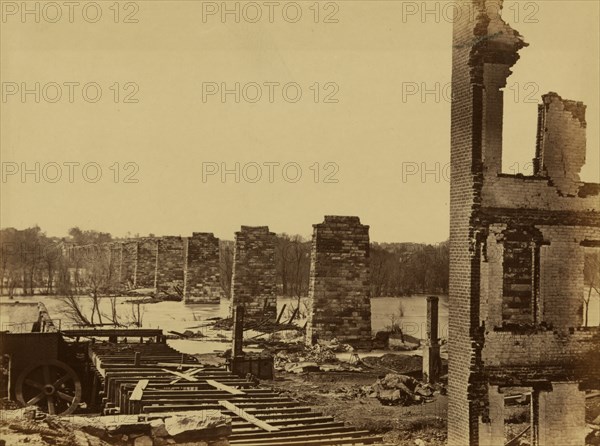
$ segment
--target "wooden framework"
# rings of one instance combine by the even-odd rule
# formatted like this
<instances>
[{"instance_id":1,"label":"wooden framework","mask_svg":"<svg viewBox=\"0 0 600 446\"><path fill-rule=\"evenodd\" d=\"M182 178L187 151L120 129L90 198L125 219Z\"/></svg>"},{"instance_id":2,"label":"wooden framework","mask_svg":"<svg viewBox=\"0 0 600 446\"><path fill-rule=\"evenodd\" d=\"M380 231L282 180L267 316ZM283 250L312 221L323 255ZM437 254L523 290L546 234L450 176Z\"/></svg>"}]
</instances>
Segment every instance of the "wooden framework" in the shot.
<instances>
[{"instance_id":1,"label":"wooden framework","mask_svg":"<svg viewBox=\"0 0 600 446\"><path fill-rule=\"evenodd\" d=\"M156 418L169 412L199 410L216 410L232 417L232 434L229 439L231 445L264 446L357 445L382 444L382 438L367 431L355 429L311 409L298 402L235 375L223 368L199 364L194 356L184 355L163 343L139 344L95 344L90 345L90 356L96 368L96 378L103 391L103 409L105 414L136 414L147 419ZM189 381L179 375L194 378Z\"/></svg>"}]
</instances>

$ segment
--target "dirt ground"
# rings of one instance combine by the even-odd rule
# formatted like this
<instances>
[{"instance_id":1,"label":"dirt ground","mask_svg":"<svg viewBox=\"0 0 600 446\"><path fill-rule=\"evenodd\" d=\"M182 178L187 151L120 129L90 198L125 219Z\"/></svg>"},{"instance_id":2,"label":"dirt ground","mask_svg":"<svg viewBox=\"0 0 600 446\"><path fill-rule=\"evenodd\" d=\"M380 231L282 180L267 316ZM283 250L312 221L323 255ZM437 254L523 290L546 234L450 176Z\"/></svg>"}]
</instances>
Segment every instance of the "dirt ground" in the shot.
<instances>
[{"instance_id":1,"label":"dirt ground","mask_svg":"<svg viewBox=\"0 0 600 446\"><path fill-rule=\"evenodd\" d=\"M422 358L418 356L389 354L379 358L360 354L361 359L364 363L363 372L310 372L299 374L277 371L275 381L263 381L261 385L274 388L279 392L304 403L325 414L332 416L357 428L383 435L386 445L413 446L419 444L414 441L420 439L428 446L443 446L446 442L447 396L437 393L432 402L415 404L408 406L385 406L376 398L366 396L362 388L375 384L378 379L392 372L419 376L422 365ZM214 363L220 360L214 356L202 355L198 359Z\"/></svg>"},{"instance_id":2,"label":"dirt ground","mask_svg":"<svg viewBox=\"0 0 600 446\"><path fill-rule=\"evenodd\" d=\"M336 371L324 372L309 372L298 374L277 371L275 381L262 381L261 386L274 388L279 392L306 404L318 411L358 428L382 435L387 445L414 446L418 445L441 446L446 444L447 397L444 391L436 391L430 402L420 402L407 406L387 406L365 391L379 379L392 372L411 375L418 378L422 359L418 356L390 354L380 358L370 357L366 354L361 356L363 372ZM5 439L5 445L21 444L33 446L53 445L58 446L104 446L108 444L81 431L68 432L58 423L15 422L3 419L0 423L0 446ZM586 399L586 422L590 423L600 417L600 392L594 397ZM214 364L222 364L225 360L217 354L198 355L202 361ZM599 436L589 436L585 444L600 445ZM0 404L0 408L13 409L9 404ZM518 431L522 430L520 424L511 427Z\"/></svg>"},{"instance_id":3,"label":"dirt ground","mask_svg":"<svg viewBox=\"0 0 600 446\"><path fill-rule=\"evenodd\" d=\"M355 393L363 386L374 384L381 375L376 372L353 373L349 372L317 372L298 375L279 373L272 385L279 391L293 398L303 402L328 415L335 416L336 420L347 422L355 427L383 435L386 443L400 446L415 446L415 439L421 439L428 445L436 446L445 444L446 434L447 396L437 395L435 401L411 406L384 406L375 398L362 396L354 397Z\"/></svg>"}]
</instances>

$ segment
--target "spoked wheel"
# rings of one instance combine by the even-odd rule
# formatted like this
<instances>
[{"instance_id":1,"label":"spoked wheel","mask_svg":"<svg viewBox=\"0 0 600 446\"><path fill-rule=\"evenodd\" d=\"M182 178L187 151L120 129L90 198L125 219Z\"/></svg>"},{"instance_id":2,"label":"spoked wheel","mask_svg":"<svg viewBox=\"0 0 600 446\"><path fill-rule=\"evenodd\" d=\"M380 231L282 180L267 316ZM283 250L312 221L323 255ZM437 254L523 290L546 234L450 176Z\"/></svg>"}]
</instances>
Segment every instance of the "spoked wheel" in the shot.
<instances>
[{"instance_id":1,"label":"spoked wheel","mask_svg":"<svg viewBox=\"0 0 600 446\"><path fill-rule=\"evenodd\" d=\"M36 405L42 410L52 415L67 415L73 413L77 408L81 400L81 383L74 370L64 363L57 360L50 360L34 364L26 368L17 379L15 391L17 399L24 406Z\"/></svg>"}]
</instances>

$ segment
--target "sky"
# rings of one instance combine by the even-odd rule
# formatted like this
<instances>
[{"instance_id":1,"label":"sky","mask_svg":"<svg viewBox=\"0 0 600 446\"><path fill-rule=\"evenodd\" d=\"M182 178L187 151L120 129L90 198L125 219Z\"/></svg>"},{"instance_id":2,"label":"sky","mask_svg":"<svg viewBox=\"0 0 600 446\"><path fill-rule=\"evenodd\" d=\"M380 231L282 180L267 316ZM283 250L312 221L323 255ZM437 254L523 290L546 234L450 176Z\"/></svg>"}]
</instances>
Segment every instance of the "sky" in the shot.
<instances>
[{"instance_id":1,"label":"sky","mask_svg":"<svg viewBox=\"0 0 600 446\"><path fill-rule=\"evenodd\" d=\"M356 1L316 2L228 2L231 13L222 15L222 2L148 0L135 2L82 2L71 11L62 4L28 3L34 12L23 15L21 2L2 2L0 41L0 143L2 167L1 226L23 228L37 224L50 236L65 236L71 226L123 235L129 234L189 235L193 232L214 232L217 237L230 240L241 225L268 225L272 231L308 236L325 215L357 215L369 228L372 242L439 242L448 239L452 2ZM505 1L503 17L531 44L521 52L505 91L503 171L529 173L534 154L537 108L541 95L550 91L587 104L587 163L580 174L583 181L600 182L599 135L599 69L600 5L597 1Z\"/></svg>"}]
</instances>

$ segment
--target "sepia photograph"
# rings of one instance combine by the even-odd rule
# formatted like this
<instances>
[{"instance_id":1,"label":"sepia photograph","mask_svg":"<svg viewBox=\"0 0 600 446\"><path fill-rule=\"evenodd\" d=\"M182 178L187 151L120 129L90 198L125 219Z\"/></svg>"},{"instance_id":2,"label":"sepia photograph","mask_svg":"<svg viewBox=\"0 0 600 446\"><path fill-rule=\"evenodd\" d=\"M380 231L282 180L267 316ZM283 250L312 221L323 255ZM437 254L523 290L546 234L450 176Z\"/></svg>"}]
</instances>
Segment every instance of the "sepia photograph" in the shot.
<instances>
[{"instance_id":1,"label":"sepia photograph","mask_svg":"<svg viewBox=\"0 0 600 446\"><path fill-rule=\"evenodd\" d=\"M0 446L600 446L600 0L0 0Z\"/></svg>"}]
</instances>

